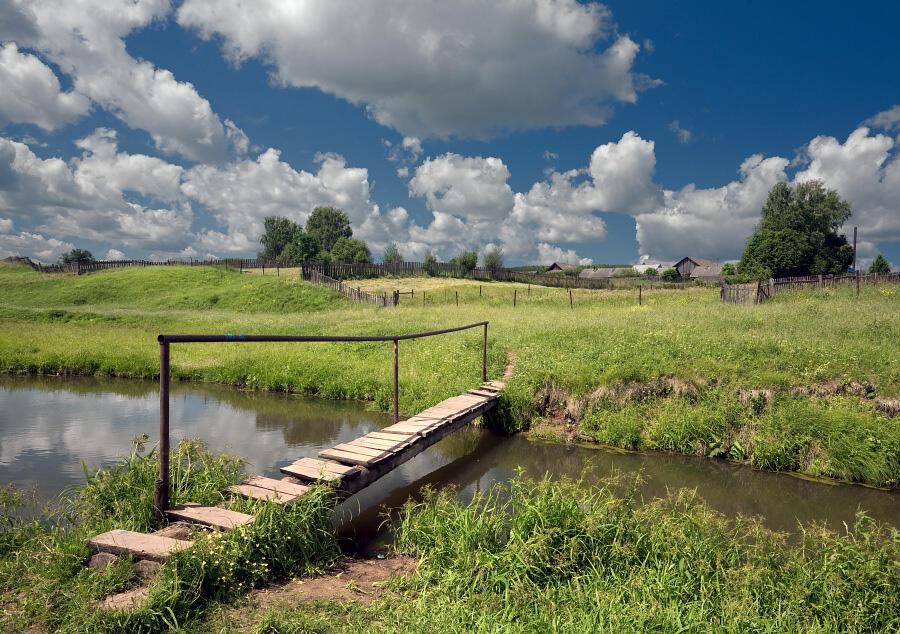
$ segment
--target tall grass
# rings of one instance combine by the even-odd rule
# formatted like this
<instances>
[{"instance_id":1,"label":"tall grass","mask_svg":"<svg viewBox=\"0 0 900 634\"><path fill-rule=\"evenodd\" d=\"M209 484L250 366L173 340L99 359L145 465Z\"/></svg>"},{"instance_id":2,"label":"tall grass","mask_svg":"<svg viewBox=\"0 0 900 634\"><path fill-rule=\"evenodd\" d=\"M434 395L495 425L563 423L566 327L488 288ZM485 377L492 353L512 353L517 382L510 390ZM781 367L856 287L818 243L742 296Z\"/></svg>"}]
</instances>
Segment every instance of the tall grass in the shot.
<instances>
[{"instance_id":1,"label":"tall grass","mask_svg":"<svg viewBox=\"0 0 900 634\"><path fill-rule=\"evenodd\" d=\"M39 520L24 520L15 507L22 499L8 493L0 500L6 503L0 518L0 600L8 606L0 622L10 632L33 625L47 630L73 632L125 631L161 631L181 626L202 616L211 603L233 600L260 585L291 576L311 573L340 557L330 521L335 499L326 487L313 487L307 495L288 507L256 501L224 501L221 491L243 477L242 461L236 457L208 453L201 443L191 440L180 443L171 456L170 474L174 502L224 503L231 508L253 514L255 521L225 534L209 533L200 529L193 534L194 546L171 557L151 585L148 600L135 609L120 611L99 610L96 603L104 596L129 589L138 583L127 556L102 572L84 567L89 555L85 540L112 528L149 532L152 527L152 495L157 463L155 452L144 453L138 441L132 454L117 465L87 473L87 484L70 492L63 501L59 514Z\"/></svg>"}]
</instances>

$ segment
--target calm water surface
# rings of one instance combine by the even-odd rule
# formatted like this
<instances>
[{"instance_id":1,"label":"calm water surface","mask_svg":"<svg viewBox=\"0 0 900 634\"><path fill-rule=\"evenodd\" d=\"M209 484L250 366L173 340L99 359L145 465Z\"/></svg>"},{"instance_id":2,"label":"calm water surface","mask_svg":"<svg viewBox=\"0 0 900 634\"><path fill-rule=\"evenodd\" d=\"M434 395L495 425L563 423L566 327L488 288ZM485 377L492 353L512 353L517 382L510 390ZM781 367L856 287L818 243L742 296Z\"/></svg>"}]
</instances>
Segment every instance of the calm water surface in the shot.
<instances>
[{"instance_id":1,"label":"calm water surface","mask_svg":"<svg viewBox=\"0 0 900 634\"><path fill-rule=\"evenodd\" d=\"M418 497L423 486L454 484L464 500L495 482L508 480L519 466L535 478L544 474L577 476L587 467L588 478L598 480L615 472L643 474L642 494L646 500L683 487L695 488L712 507L728 515L757 515L774 530L793 531L798 522L824 521L838 528L861 508L877 519L900 527L900 495L856 486L823 484L712 460L662 454L625 454L587 448L530 442L521 437L499 437L485 430L469 428L448 437L343 503L342 533L370 546L385 538L379 528L385 509L395 508L411 497ZM154 383L90 379L0 378L0 483L34 488L45 501L55 499L64 489L83 482L82 459L90 468L109 464L130 451L132 438L146 432L155 443L158 423L158 392ZM185 437L203 438L212 450L236 453L250 461L249 472L279 477L278 468L303 456L315 457L320 450L391 424L388 415L367 410L364 404L318 400L294 396L243 392L219 386L174 384L171 399L172 442Z\"/></svg>"}]
</instances>

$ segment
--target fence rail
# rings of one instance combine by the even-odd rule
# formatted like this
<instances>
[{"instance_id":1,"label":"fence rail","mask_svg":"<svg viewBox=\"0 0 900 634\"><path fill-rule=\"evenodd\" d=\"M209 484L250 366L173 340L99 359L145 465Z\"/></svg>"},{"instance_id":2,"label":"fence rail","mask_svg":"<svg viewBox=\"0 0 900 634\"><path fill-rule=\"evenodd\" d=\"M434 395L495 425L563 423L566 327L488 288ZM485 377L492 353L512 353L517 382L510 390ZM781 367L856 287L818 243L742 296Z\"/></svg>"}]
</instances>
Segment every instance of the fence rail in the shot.
<instances>
[{"instance_id":1,"label":"fence rail","mask_svg":"<svg viewBox=\"0 0 900 634\"><path fill-rule=\"evenodd\" d=\"M389 295L387 293L375 294L351 286L340 280L332 278L323 274L319 271L311 268L301 267L301 278L307 281L330 288L344 296L354 301L362 303L371 303L386 307L391 307L396 306L399 300L398 296L398 292L395 291Z\"/></svg>"},{"instance_id":2,"label":"fence rail","mask_svg":"<svg viewBox=\"0 0 900 634\"><path fill-rule=\"evenodd\" d=\"M751 303L757 304L762 303L780 292L813 289L826 289L844 285L874 285L900 282L900 273L861 273L857 274L825 275L800 276L769 279L747 284L729 285L721 282L720 296L723 302L736 304Z\"/></svg>"}]
</instances>

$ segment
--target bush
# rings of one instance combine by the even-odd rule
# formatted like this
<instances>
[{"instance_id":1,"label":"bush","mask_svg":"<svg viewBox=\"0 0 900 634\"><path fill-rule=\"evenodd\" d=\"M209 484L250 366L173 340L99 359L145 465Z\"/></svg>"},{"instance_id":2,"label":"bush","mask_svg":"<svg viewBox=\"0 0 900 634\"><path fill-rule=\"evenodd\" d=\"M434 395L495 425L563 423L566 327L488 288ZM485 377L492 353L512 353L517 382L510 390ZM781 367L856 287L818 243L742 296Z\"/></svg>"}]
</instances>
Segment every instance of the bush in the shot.
<instances>
[{"instance_id":1,"label":"bush","mask_svg":"<svg viewBox=\"0 0 900 634\"><path fill-rule=\"evenodd\" d=\"M493 248L486 250L483 257L484 263L484 268L490 272L492 277L495 277L503 267L503 252L501 248L497 247L493 247Z\"/></svg>"},{"instance_id":2,"label":"bush","mask_svg":"<svg viewBox=\"0 0 900 634\"><path fill-rule=\"evenodd\" d=\"M437 263L438 261L435 255L430 253L425 256L424 261L424 266L426 273L430 276L435 276L437 273Z\"/></svg>"},{"instance_id":3,"label":"bush","mask_svg":"<svg viewBox=\"0 0 900 634\"><path fill-rule=\"evenodd\" d=\"M451 260L451 264L456 266L460 276L468 276L474 271L477 266L478 255L477 251L471 250L473 251L463 251Z\"/></svg>"},{"instance_id":4,"label":"bush","mask_svg":"<svg viewBox=\"0 0 900 634\"><path fill-rule=\"evenodd\" d=\"M672 268L668 268L662 272L661 276L664 281L671 282L677 282L681 280L680 275L676 269Z\"/></svg>"}]
</instances>

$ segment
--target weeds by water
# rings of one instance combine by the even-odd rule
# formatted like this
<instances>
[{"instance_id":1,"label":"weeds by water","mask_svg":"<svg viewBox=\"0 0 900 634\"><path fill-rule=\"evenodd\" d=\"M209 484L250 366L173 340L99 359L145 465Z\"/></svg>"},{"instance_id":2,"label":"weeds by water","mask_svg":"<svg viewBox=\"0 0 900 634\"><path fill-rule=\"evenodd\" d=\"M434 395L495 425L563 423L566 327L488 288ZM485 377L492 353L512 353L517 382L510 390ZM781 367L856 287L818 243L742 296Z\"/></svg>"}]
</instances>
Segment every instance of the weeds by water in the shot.
<instances>
[{"instance_id":1,"label":"weeds by water","mask_svg":"<svg viewBox=\"0 0 900 634\"><path fill-rule=\"evenodd\" d=\"M139 441L133 453L117 465L87 473L87 483L67 494L57 516L25 520L17 507L24 501L9 491L0 496L0 527L0 600L5 607L0 623L8 632L34 625L53 631L82 632L115 631L161 631L184 624L200 617L211 602L230 601L258 585L289 576L311 573L340 556L329 519L335 501L328 488L316 487L292 506L279 506L256 501L235 501L230 507L255 515L254 522L222 535L197 529L194 546L170 558L150 587L148 600L136 609L120 611L99 610L96 603L104 596L129 589L138 583L127 556L102 572L84 567L90 554L84 542L91 536L115 528L147 532L152 529L152 492L158 463L155 452L144 452ZM242 461L234 456L210 454L200 442L190 440L181 442L171 455L170 476L174 503L190 501L212 504L223 502L222 490L243 477Z\"/></svg>"}]
</instances>

